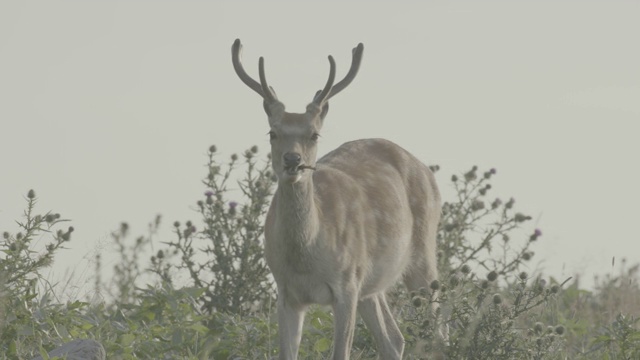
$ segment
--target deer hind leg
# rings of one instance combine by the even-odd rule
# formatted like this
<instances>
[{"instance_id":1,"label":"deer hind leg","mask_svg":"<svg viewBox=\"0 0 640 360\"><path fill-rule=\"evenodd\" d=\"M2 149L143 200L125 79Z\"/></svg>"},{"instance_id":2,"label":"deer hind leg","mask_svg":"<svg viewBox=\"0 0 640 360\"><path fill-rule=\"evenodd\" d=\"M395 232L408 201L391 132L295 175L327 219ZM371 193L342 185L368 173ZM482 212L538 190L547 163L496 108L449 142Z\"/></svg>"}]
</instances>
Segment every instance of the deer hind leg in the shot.
<instances>
[{"instance_id":1,"label":"deer hind leg","mask_svg":"<svg viewBox=\"0 0 640 360\"><path fill-rule=\"evenodd\" d=\"M379 293L370 297L360 301L358 308L360 314L368 328L372 333L377 345L379 353L379 359L389 360L402 359L404 344L404 339L392 315L387 303L385 293Z\"/></svg>"},{"instance_id":2,"label":"deer hind leg","mask_svg":"<svg viewBox=\"0 0 640 360\"><path fill-rule=\"evenodd\" d=\"M429 231L426 229L419 229L422 231L414 231L414 248L413 260L408 270L404 275L404 280L409 292L418 292L424 287L429 293L433 292L430 288L433 281L438 279L436 251L435 231ZM441 324L438 333L435 335L446 344L448 340L448 328L446 324L443 320L443 315L438 320ZM433 302L430 309L433 315L439 314L439 307L437 302Z\"/></svg>"},{"instance_id":3,"label":"deer hind leg","mask_svg":"<svg viewBox=\"0 0 640 360\"><path fill-rule=\"evenodd\" d=\"M426 290L430 290L431 283L438 278L435 255L432 262L425 256L420 256L425 252L414 254L415 260L408 270L404 275L404 281L409 291L419 292L421 288L425 288Z\"/></svg>"}]
</instances>

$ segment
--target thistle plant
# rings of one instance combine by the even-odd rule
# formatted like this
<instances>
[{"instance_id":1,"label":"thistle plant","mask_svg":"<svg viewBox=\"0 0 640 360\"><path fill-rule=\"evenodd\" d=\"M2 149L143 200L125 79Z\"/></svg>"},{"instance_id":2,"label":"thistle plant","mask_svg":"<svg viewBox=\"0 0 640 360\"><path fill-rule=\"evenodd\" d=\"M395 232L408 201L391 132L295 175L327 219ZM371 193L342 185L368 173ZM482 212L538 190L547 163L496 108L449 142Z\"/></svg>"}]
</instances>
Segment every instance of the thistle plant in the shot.
<instances>
[{"instance_id":1,"label":"thistle plant","mask_svg":"<svg viewBox=\"0 0 640 360\"><path fill-rule=\"evenodd\" d=\"M52 290L52 286L43 276L44 270L52 264L55 255L71 238L74 227L61 228L61 224L67 222L60 214L52 212L41 214L36 213L37 196L34 190L29 190L26 196L27 205L21 220L15 221L19 229L14 233L4 231L0 243L0 354L16 358L32 356L36 353L38 347L51 347L56 342L48 335L53 331L68 336L80 323L77 317L79 308L85 306L80 302L69 302L65 305L59 304Z\"/></svg>"},{"instance_id":2,"label":"thistle plant","mask_svg":"<svg viewBox=\"0 0 640 360\"><path fill-rule=\"evenodd\" d=\"M545 337L543 341L533 341L525 329L532 324L534 311L542 310L541 306L553 301L563 284L558 284L548 287L543 279L529 276L521 267L533 257L530 246L542 236L541 230L536 229L516 247L511 239L521 226L532 218L514 210L515 199L511 199L504 204L499 198L489 198L491 187L490 180L498 173L494 168L482 173L475 166L468 171L450 178L457 197L443 204L442 216L438 235L440 280L431 284L431 288L408 294L399 289L394 293L396 305L400 307L409 352L418 358L430 354L441 354L449 358L473 359L552 358L562 342L562 337ZM444 324L448 331L448 338L446 343L438 339ZM537 357L532 355L534 347L539 354L544 353L546 357ZM438 311L431 311L434 304L439 304ZM439 167L431 167L434 172Z\"/></svg>"},{"instance_id":3,"label":"thistle plant","mask_svg":"<svg viewBox=\"0 0 640 360\"><path fill-rule=\"evenodd\" d=\"M524 272L513 282L504 287L500 285L500 278L494 271L481 278L464 267L463 271L433 283L430 289L422 289L418 292L409 294L400 291L398 302L409 355L416 356L411 358L421 358L429 354L439 353L447 358L466 359L554 359L560 355L564 345L564 326L557 324L552 324L555 331L551 334L526 331L531 328L544 310L543 305L553 301L560 290L560 285L546 286L541 278L531 279ZM448 335L445 345L438 336L444 322L448 327ZM436 313L431 311L431 306L435 302L441 306Z\"/></svg>"},{"instance_id":4,"label":"thistle plant","mask_svg":"<svg viewBox=\"0 0 640 360\"><path fill-rule=\"evenodd\" d=\"M610 356L614 359L636 359L640 358L640 330L638 326L640 318L618 314L613 322L608 326L601 329L601 334L594 339L590 352L600 354L604 356Z\"/></svg>"},{"instance_id":5,"label":"thistle plant","mask_svg":"<svg viewBox=\"0 0 640 360\"><path fill-rule=\"evenodd\" d=\"M14 294L27 297L33 294L36 283L43 269L51 265L54 255L63 244L69 241L74 228L69 226L66 231L58 228L60 223L66 222L59 213L48 212L44 214L35 214L35 207L37 200L35 190L29 190L26 197L27 203L27 208L24 212L23 219L16 222L19 228L18 232L14 234L4 231L0 247L4 255L0 260L0 271L3 275L5 284L11 289ZM34 248L33 241L42 235L49 235L49 239L44 248L39 251Z\"/></svg>"},{"instance_id":6,"label":"thistle plant","mask_svg":"<svg viewBox=\"0 0 640 360\"><path fill-rule=\"evenodd\" d=\"M273 287L263 255L262 245L263 223L275 179L271 172L269 163L258 164L256 157L258 149L255 145L243 153L245 171L243 178L237 182L238 189L234 189L230 183L231 177L238 165L239 159L237 155L232 155L226 166L220 165L216 159L216 146L210 146L208 153L208 173L203 183L207 189L204 193L204 199L197 201L197 210L203 219L204 227L200 232L191 221L183 225L178 222L174 223L177 240L168 242L169 248L168 252L177 254L180 258L178 268L186 270L195 286L205 288L205 294L201 299L203 308L210 313L215 312L246 313L257 310L269 305L274 296ZM158 270L155 272L166 274L167 261L160 261L158 255L154 261ZM243 198L244 202L228 199L229 194Z\"/></svg>"},{"instance_id":7,"label":"thistle plant","mask_svg":"<svg viewBox=\"0 0 640 360\"><path fill-rule=\"evenodd\" d=\"M456 194L454 201L443 202L441 224L438 234L439 255L439 270L446 274L458 272L464 265L482 268L503 275L517 271L524 262L531 260L534 254L530 247L543 233L537 228L518 249L512 243L513 233L532 217L514 210L515 199L511 198L505 203L499 198L489 198L492 187L490 181L498 172L493 168L479 175L478 167L474 166L469 170L460 175L452 175L451 182Z\"/></svg>"},{"instance_id":8,"label":"thistle plant","mask_svg":"<svg viewBox=\"0 0 640 360\"><path fill-rule=\"evenodd\" d=\"M136 295L136 279L140 278L145 272L140 261L140 255L144 253L152 244L153 237L157 234L161 221L161 216L157 215L154 220L148 226L148 234L145 236L138 236L132 244L128 244L129 227L128 223L122 222L118 230L112 232L111 236L116 247L117 254L120 261L113 266L114 274L112 283L105 289L110 293L117 303L126 304L134 302Z\"/></svg>"}]
</instances>

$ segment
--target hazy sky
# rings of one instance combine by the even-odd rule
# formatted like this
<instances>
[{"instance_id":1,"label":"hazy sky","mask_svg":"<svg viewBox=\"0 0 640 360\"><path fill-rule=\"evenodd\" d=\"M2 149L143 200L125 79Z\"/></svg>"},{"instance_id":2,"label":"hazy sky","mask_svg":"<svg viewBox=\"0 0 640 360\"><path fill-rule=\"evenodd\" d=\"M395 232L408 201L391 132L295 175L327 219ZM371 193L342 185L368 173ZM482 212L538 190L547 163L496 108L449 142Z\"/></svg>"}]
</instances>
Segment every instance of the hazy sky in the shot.
<instances>
[{"instance_id":1,"label":"hazy sky","mask_svg":"<svg viewBox=\"0 0 640 360\"><path fill-rule=\"evenodd\" d=\"M347 140L381 136L397 142L427 163L442 166L438 178L445 200L452 198L449 176L475 165L498 170L492 196L515 197L518 209L535 217L528 230L539 227L544 234L534 249L547 273L560 278L581 271L589 283L593 273L611 273L611 258L640 262L638 161L640 126L640 1L399 2L344 2L64 1L1 1L0 6L0 230L17 230L13 220L20 217L29 188L37 190L40 211L52 209L72 220L76 233L54 267L54 278L75 267L80 276L90 275L92 255L111 250L109 234L122 220L130 223L133 234L142 234L157 212L165 217L162 240L173 239L169 233L173 220L199 220L192 207L204 192L200 179L204 176L207 146L217 144L223 158L257 144L265 154L268 146L267 125L260 98L237 78L231 64L230 46L236 37L243 40L246 71L257 77L258 56L265 56L268 79L289 111L302 111L328 76L327 54L334 54L340 78L349 67L352 49L359 41L366 45L360 74L348 89L332 99L319 150L322 155Z\"/></svg>"}]
</instances>

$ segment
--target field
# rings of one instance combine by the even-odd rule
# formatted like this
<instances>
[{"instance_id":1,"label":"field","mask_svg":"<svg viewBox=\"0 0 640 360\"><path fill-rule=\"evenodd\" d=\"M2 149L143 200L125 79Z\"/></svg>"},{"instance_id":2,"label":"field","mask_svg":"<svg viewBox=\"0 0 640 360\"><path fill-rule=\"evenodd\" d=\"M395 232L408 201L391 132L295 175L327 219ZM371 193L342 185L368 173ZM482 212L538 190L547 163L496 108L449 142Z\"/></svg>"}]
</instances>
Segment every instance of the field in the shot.
<instances>
[{"instance_id":1,"label":"field","mask_svg":"<svg viewBox=\"0 0 640 360\"><path fill-rule=\"evenodd\" d=\"M96 339L105 347L108 359L268 359L277 354L277 325L274 308L276 293L262 255L263 221L275 185L269 166L254 147L226 162L220 161L214 145L209 148L208 169L203 180L203 197L196 202L200 222L173 223L174 238L160 240L164 246L147 258L150 243L162 221L155 218L146 236L132 236L125 222L112 235L120 261L115 265L113 281L105 282L101 276L101 259L97 257L92 299L63 299L57 286L46 281L43 274L64 248L73 246L73 228L62 215L37 208L37 194L33 189L25 194L25 211L15 232L4 228L0 246L0 359L31 359L71 340L81 338ZM494 168L483 171L475 167L450 178L458 197L445 200L438 238L440 280L416 293L407 293L402 286L390 290L389 297L406 342L405 359L640 359L640 294L638 265L618 260L611 274L599 277L593 289L581 289L578 278L545 277L531 265L537 242L544 241L544 231L529 227L531 217L517 210L515 199L502 200L492 196L491 179L498 174ZM333 319L329 309L314 306L306 317L300 359L321 359L330 357ZM358 319L352 359L376 359L375 345L363 323ZM448 343L441 342L434 333L445 322L449 329ZM240 188L244 201L229 202L228 192ZM436 301L442 310L435 314L427 310ZM242 180L234 182L238 172Z\"/></svg>"}]
</instances>

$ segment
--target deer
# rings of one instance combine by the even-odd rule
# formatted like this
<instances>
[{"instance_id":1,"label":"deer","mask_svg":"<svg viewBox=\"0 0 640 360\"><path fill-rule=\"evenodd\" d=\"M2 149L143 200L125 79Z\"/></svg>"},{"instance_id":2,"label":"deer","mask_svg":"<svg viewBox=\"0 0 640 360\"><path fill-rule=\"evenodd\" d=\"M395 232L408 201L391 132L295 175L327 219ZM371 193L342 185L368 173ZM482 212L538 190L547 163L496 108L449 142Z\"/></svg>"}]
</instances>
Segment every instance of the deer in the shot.
<instances>
[{"instance_id":1,"label":"deer","mask_svg":"<svg viewBox=\"0 0 640 360\"><path fill-rule=\"evenodd\" d=\"M348 142L317 160L318 142L330 99L351 84L359 70L364 48L362 42L353 49L351 66L345 77L335 84L336 66L332 55L328 56L330 66L329 77L323 89L318 91L304 113L288 113L266 80L263 57L259 57L259 83L246 73L241 60L242 43L237 38L232 46L232 62L236 73L243 83L261 96L269 127L272 169L277 179L277 185L266 217L264 229L264 256L276 284L279 349L279 359L297 359L306 311L311 304L331 305L334 316L334 333L331 359L337 360L349 359L358 312L374 338L380 359L402 359L404 340L387 302L386 291L402 278L410 292L426 288L438 277L436 258L436 235L441 209L441 199L433 174L428 167L407 151L390 141L382 139L363 139Z\"/></svg>"}]
</instances>

